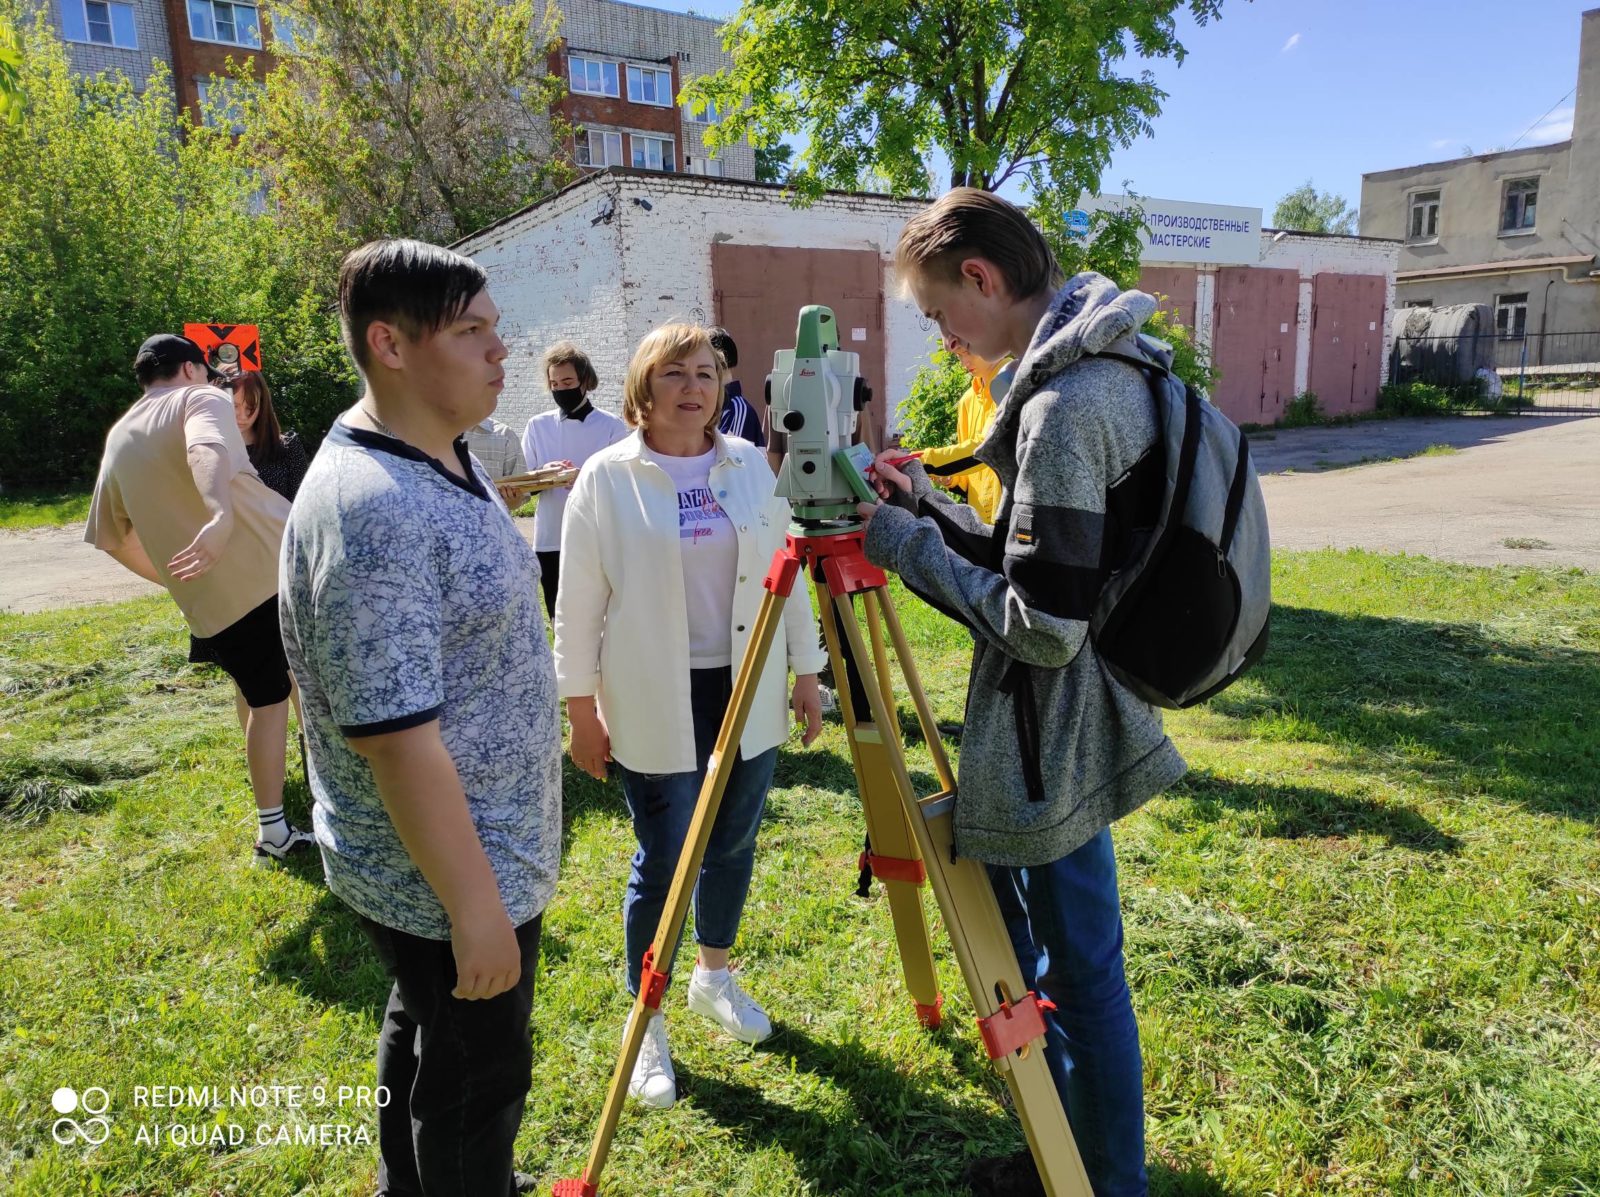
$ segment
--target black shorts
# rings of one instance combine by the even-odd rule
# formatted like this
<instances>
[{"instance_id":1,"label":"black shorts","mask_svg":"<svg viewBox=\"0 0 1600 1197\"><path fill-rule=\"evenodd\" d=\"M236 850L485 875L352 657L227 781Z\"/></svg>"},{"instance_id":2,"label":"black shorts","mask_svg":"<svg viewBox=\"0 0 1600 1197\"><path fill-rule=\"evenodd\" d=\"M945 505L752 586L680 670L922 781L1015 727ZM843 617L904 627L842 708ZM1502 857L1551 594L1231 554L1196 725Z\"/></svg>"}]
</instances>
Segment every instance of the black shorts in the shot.
<instances>
[{"instance_id":1,"label":"black shorts","mask_svg":"<svg viewBox=\"0 0 1600 1197\"><path fill-rule=\"evenodd\" d=\"M291 692L290 673L283 645L278 610L278 599L275 595L214 636L203 638L191 637L189 660L193 663L213 663L220 667L235 681L249 708L271 707L287 700Z\"/></svg>"}]
</instances>

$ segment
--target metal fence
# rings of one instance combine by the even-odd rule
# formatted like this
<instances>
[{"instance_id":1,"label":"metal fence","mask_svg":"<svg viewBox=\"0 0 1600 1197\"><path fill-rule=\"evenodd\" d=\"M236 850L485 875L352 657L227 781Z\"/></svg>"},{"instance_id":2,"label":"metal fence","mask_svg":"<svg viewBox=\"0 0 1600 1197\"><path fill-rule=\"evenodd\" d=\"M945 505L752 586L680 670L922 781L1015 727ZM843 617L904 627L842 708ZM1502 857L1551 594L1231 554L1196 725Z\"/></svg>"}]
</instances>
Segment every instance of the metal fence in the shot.
<instances>
[{"instance_id":1,"label":"metal fence","mask_svg":"<svg viewBox=\"0 0 1600 1197\"><path fill-rule=\"evenodd\" d=\"M1426 382L1457 389L1454 405L1462 409L1531 414L1600 414L1600 331L1536 333L1514 336L1490 333L1451 337L1396 337L1390 359L1390 383ZM1464 385L1479 370L1491 371L1500 381L1500 396L1493 396L1491 386L1475 397Z\"/></svg>"}]
</instances>

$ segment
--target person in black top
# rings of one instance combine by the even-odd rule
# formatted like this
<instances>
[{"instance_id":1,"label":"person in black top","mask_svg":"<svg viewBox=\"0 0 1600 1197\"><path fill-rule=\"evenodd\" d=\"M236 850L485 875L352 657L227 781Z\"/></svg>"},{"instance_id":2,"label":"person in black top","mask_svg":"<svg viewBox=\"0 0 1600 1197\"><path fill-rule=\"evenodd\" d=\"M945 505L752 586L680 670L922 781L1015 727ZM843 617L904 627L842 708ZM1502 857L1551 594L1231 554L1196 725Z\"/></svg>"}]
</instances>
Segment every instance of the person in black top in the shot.
<instances>
[{"instance_id":1,"label":"person in black top","mask_svg":"<svg viewBox=\"0 0 1600 1197\"><path fill-rule=\"evenodd\" d=\"M306 473L309 463L305 450L296 433L282 431L275 413L269 388L262 373L258 371L239 371L226 374L222 385L232 392L236 421L252 465L266 485L292 502Z\"/></svg>"},{"instance_id":2,"label":"person in black top","mask_svg":"<svg viewBox=\"0 0 1600 1197\"><path fill-rule=\"evenodd\" d=\"M710 340L713 348L721 357L730 374L725 384L725 399L719 419L719 431L725 435L738 436L761 448L766 448L767 442L761 417L743 395L740 382L730 376L739 361L736 343L724 328L717 327L710 330Z\"/></svg>"}]
</instances>

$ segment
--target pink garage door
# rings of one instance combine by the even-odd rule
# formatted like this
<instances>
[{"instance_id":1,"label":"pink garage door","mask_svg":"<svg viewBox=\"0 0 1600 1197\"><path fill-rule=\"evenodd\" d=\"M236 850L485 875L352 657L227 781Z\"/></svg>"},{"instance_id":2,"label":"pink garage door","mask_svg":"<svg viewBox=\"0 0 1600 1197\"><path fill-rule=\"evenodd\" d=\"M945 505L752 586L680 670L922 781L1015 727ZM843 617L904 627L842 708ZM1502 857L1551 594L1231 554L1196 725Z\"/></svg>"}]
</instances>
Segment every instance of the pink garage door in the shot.
<instances>
[{"instance_id":1,"label":"pink garage door","mask_svg":"<svg viewBox=\"0 0 1600 1197\"><path fill-rule=\"evenodd\" d=\"M1210 398L1235 423L1271 424L1281 416L1285 402L1293 394L1299 271L1258 267L1218 268L1211 359L1220 376Z\"/></svg>"},{"instance_id":2,"label":"pink garage door","mask_svg":"<svg viewBox=\"0 0 1600 1197\"><path fill-rule=\"evenodd\" d=\"M1374 409L1381 370L1385 314L1385 279L1375 276L1323 273L1315 276L1313 290L1313 318L1309 389L1316 394L1322 411L1331 416Z\"/></svg>"},{"instance_id":3,"label":"pink garage door","mask_svg":"<svg viewBox=\"0 0 1600 1197\"><path fill-rule=\"evenodd\" d=\"M885 395L885 347L881 258L873 251L773 247L716 243L711 247L716 321L728 330L739 349L738 375L745 394L759 412L764 410L763 389L777 348L793 348L799 309L808 304L823 304L833 309L839 325L841 348L859 353L861 372L874 395L864 414L863 437L875 450L883 444L886 404L902 397Z\"/></svg>"},{"instance_id":4,"label":"pink garage door","mask_svg":"<svg viewBox=\"0 0 1600 1197\"><path fill-rule=\"evenodd\" d=\"M1139 279L1138 289L1154 296L1167 298L1161 303L1164 309L1176 312L1184 325L1192 329L1194 325L1198 271L1193 268L1177 267L1147 267L1142 268Z\"/></svg>"}]
</instances>

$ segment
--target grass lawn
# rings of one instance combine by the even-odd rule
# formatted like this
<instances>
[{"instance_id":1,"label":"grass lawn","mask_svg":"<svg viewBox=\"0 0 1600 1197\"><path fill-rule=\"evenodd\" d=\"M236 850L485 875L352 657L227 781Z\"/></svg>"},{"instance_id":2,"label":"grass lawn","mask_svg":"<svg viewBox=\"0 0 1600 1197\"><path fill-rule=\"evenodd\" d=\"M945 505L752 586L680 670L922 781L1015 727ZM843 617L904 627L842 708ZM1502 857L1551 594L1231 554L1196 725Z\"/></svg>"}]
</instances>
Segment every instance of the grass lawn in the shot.
<instances>
[{"instance_id":1,"label":"grass lawn","mask_svg":"<svg viewBox=\"0 0 1600 1197\"><path fill-rule=\"evenodd\" d=\"M1157 1194L1600 1194L1600 578L1327 552L1279 556L1273 646L1258 672L1207 706L1169 720L1193 771L1180 787L1117 826L1130 976L1144 1041L1152 1186ZM337 1086L372 1085L375 1024L387 985L348 913L324 891L314 860L267 872L246 867L253 815L226 685L185 665L182 624L165 599L0 620L0 1094L0 1190L15 1195L371 1194L375 1145L258 1145L256 1128L341 1123L375 1134L372 1110L336 1102ZM782 754L737 957L781 1030L762 1050L735 1045L682 1012L682 984L666 1000L684 1100L670 1113L625 1113L604 1190L619 1194L953 1194L963 1161L1022 1141L979 1050L954 962L941 959L953 1026L930 1036L917 1028L899 982L886 903L852 896L860 824L845 745L836 722L813 751ZM618 793L568 770L565 876L548 918L534 1019L537 1072L518 1144L518 1164L548 1180L579 1172L626 1015L619 906L632 841ZM327 1107L139 1109L134 1086L303 1085L328 1087ZM952 626L908 598L900 604L941 721L961 718L965 650ZM98 1148L52 1142L50 1096L61 1085L109 1090L112 1136ZM141 1125L242 1125L240 1147L139 1143ZM303 819L307 792L295 781L290 811ZM927 781L932 769L919 746L912 767Z\"/></svg>"},{"instance_id":2,"label":"grass lawn","mask_svg":"<svg viewBox=\"0 0 1600 1197\"><path fill-rule=\"evenodd\" d=\"M19 530L76 523L82 523L87 517L91 495L89 490L75 491L8 491L0 494L0 530Z\"/></svg>"}]
</instances>

